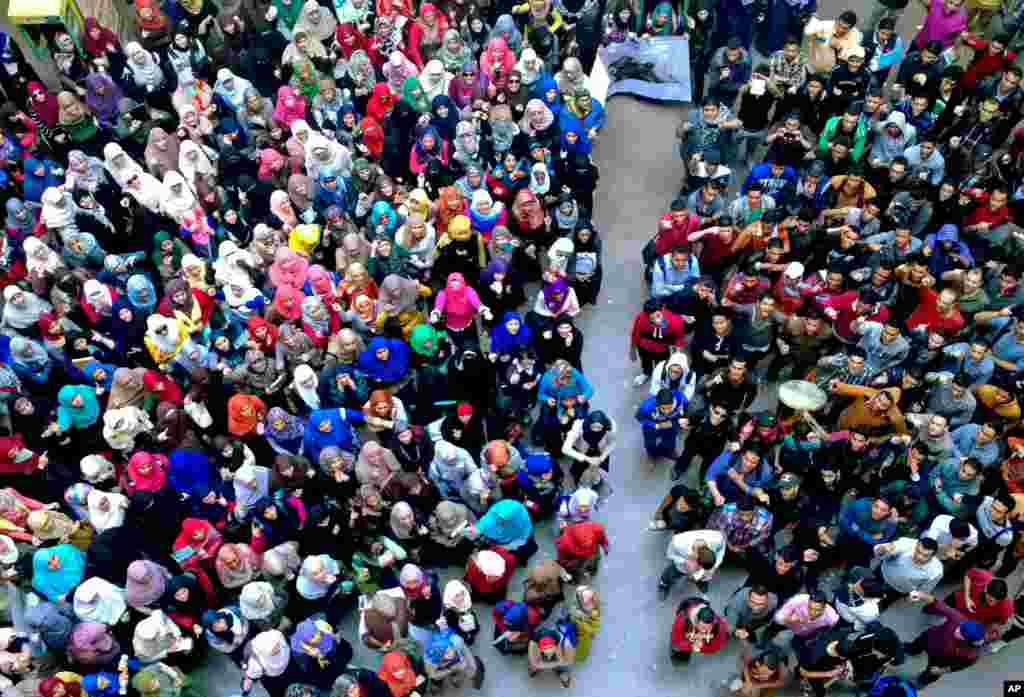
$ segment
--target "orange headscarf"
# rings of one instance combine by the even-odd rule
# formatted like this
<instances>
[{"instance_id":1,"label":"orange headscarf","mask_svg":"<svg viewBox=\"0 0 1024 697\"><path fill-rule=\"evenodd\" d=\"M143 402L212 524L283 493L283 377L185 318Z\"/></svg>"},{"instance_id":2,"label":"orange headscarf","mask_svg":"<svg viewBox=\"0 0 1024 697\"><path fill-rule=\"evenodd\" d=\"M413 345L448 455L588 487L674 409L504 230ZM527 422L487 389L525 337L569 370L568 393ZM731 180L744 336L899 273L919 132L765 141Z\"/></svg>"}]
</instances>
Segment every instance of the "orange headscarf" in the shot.
<instances>
[{"instance_id":1,"label":"orange headscarf","mask_svg":"<svg viewBox=\"0 0 1024 697\"><path fill-rule=\"evenodd\" d=\"M450 222L456 215L466 215L466 201L464 195L457 187L452 186L443 188L439 191L438 201L436 209L436 214L437 220L436 229L446 231Z\"/></svg>"},{"instance_id":2,"label":"orange headscarf","mask_svg":"<svg viewBox=\"0 0 1024 697\"><path fill-rule=\"evenodd\" d=\"M261 399L252 395L242 394L236 394L228 400L228 424L229 432L237 436L243 436L254 432L257 425L263 421L267 412L267 407Z\"/></svg>"},{"instance_id":3,"label":"orange headscarf","mask_svg":"<svg viewBox=\"0 0 1024 697\"><path fill-rule=\"evenodd\" d=\"M410 660L406 655L398 651L392 651L384 655L378 674L378 677L386 683L390 689L393 697L405 697L415 689L417 676ZM396 677L395 673L401 673L401 677Z\"/></svg>"}]
</instances>

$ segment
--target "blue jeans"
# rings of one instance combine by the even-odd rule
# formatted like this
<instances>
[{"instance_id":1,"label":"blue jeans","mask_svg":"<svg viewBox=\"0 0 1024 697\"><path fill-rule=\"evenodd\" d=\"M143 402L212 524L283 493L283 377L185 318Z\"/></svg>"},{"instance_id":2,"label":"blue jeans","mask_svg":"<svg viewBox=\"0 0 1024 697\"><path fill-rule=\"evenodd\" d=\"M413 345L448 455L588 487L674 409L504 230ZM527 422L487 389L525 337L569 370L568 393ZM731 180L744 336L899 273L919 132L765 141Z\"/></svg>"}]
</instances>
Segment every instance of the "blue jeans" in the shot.
<instances>
[{"instance_id":1,"label":"blue jeans","mask_svg":"<svg viewBox=\"0 0 1024 697\"><path fill-rule=\"evenodd\" d=\"M674 457L675 453L677 437L677 431L675 428L663 429L643 428L643 434L644 446L647 453L650 457Z\"/></svg>"}]
</instances>

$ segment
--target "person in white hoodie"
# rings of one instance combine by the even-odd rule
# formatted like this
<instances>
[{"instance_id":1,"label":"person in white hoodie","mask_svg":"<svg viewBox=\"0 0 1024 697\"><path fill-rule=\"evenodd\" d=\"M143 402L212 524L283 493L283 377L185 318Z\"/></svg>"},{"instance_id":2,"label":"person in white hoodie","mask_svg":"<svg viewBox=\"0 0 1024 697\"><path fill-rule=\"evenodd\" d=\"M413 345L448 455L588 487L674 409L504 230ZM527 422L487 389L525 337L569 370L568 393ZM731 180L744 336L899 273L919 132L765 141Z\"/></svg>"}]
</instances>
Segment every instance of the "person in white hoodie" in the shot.
<instances>
[{"instance_id":1,"label":"person in white hoodie","mask_svg":"<svg viewBox=\"0 0 1024 697\"><path fill-rule=\"evenodd\" d=\"M669 561L659 579L659 592L662 599L666 599L673 584L679 579L685 577L691 579L701 593L706 593L715 572L723 563L727 547L724 534L717 530L706 529L685 532L674 535L669 543L666 555Z\"/></svg>"},{"instance_id":2,"label":"person in white hoodie","mask_svg":"<svg viewBox=\"0 0 1024 697\"><path fill-rule=\"evenodd\" d=\"M693 400L696 384L696 375L690 368L688 356L681 352L677 352L670 354L669 358L656 364L653 370L649 394L654 397L663 388L678 390L682 392L688 401Z\"/></svg>"}]
</instances>

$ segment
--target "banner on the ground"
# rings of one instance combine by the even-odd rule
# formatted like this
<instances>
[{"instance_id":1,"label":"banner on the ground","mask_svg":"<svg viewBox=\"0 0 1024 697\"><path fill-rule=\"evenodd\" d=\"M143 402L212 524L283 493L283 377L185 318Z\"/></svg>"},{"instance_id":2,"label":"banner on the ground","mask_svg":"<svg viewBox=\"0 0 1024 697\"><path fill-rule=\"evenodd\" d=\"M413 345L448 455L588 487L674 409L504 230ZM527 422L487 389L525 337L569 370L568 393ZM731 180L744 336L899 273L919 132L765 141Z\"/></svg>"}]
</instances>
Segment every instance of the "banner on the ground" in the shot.
<instances>
[{"instance_id":1,"label":"banner on the ground","mask_svg":"<svg viewBox=\"0 0 1024 697\"><path fill-rule=\"evenodd\" d=\"M643 38L610 44L599 51L599 62L593 73L605 72L608 86L607 98L618 94L632 94L656 100L687 102L691 100L691 80L688 38L679 36Z\"/></svg>"}]
</instances>

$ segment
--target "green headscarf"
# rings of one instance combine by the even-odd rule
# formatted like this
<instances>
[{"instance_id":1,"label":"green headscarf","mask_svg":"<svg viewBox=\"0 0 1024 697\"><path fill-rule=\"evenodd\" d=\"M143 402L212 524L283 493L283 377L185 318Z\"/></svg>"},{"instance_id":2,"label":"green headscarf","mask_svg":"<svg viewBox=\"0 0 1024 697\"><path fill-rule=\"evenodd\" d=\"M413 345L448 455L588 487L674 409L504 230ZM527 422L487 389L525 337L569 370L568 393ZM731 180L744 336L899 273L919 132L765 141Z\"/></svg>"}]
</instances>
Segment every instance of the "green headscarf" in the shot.
<instances>
[{"instance_id":1,"label":"green headscarf","mask_svg":"<svg viewBox=\"0 0 1024 697\"><path fill-rule=\"evenodd\" d=\"M435 357L440 347L440 342L447 339L446 333L438 330L429 324L423 323L416 326L411 333L410 338L410 343L413 350L416 354L424 357L431 358Z\"/></svg>"},{"instance_id":2,"label":"green headscarf","mask_svg":"<svg viewBox=\"0 0 1024 697\"><path fill-rule=\"evenodd\" d=\"M286 5L283 0L273 0L273 4L278 12L278 20L283 21L289 30L293 30L301 15L303 7L304 0L291 0L291 5Z\"/></svg>"},{"instance_id":3,"label":"green headscarf","mask_svg":"<svg viewBox=\"0 0 1024 697\"><path fill-rule=\"evenodd\" d=\"M154 237L154 250L151 254L151 260L158 269L163 266L164 252L162 248L162 242L170 240L172 243L172 249L171 253L173 260L173 265L176 269L180 268L182 258L186 254L190 252L181 240L167 231L161 231Z\"/></svg>"},{"instance_id":4,"label":"green headscarf","mask_svg":"<svg viewBox=\"0 0 1024 697\"><path fill-rule=\"evenodd\" d=\"M365 193L370 194L375 190L377 182L377 176L371 175L369 179L365 180L359 174L366 170L375 171L369 160L362 158L356 158L353 163L353 173L351 179L353 187L357 193Z\"/></svg>"},{"instance_id":5,"label":"green headscarf","mask_svg":"<svg viewBox=\"0 0 1024 697\"><path fill-rule=\"evenodd\" d=\"M660 2L654 9L652 13L652 26L651 33L654 35L665 35L670 36L674 34L673 17L674 13L671 3L667 2ZM665 24L659 28L656 23L657 18L662 16L666 18Z\"/></svg>"},{"instance_id":6,"label":"green headscarf","mask_svg":"<svg viewBox=\"0 0 1024 697\"><path fill-rule=\"evenodd\" d=\"M402 93L401 100L407 103L418 113L427 113L431 111L431 102L427 97L417 77L408 77L402 86Z\"/></svg>"}]
</instances>

